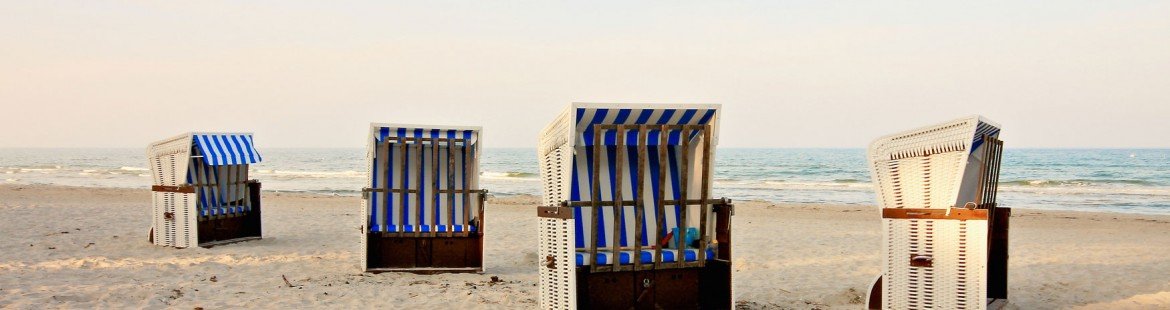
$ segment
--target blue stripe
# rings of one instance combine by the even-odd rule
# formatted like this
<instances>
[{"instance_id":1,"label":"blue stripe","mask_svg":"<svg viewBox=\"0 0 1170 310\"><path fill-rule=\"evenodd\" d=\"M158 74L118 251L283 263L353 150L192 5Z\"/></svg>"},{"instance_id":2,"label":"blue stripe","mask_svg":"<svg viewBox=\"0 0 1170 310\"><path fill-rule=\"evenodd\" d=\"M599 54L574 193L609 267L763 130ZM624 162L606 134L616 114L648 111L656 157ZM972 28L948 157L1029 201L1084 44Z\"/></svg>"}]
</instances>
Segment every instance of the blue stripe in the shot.
<instances>
[{"instance_id":1,"label":"blue stripe","mask_svg":"<svg viewBox=\"0 0 1170 310\"><path fill-rule=\"evenodd\" d=\"M240 141L240 140L239 136L231 136L232 141L235 142L236 148L236 150L240 156L240 160L239 163L242 164L246 164L247 160L243 157L247 155L243 148L243 144Z\"/></svg>"},{"instance_id":2,"label":"blue stripe","mask_svg":"<svg viewBox=\"0 0 1170 310\"><path fill-rule=\"evenodd\" d=\"M402 189L410 189L409 182L410 169L409 154L409 148L407 148L405 152L402 153L404 164L402 173L405 181L400 184ZM401 197L403 202L404 207L402 211L404 216L402 219L403 227L407 227L410 219L409 215L410 203L409 194L404 191ZM406 128L398 128L398 137L406 137Z\"/></svg>"},{"instance_id":3,"label":"blue stripe","mask_svg":"<svg viewBox=\"0 0 1170 310\"><path fill-rule=\"evenodd\" d=\"M681 140L682 130L675 131L671 131L668 141L669 145L677 145L681 144ZM687 109L682 115L677 123L680 124L688 124L690 120L697 111L693 109Z\"/></svg>"},{"instance_id":4,"label":"blue stripe","mask_svg":"<svg viewBox=\"0 0 1170 310\"><path fill-rule=\"evenodd\" d=\"M224 150L224 147L221 142L219 136L210 136L216 149L221 157L222 161L219 162L222 164L231 164L231 159Z\"/></svg>"},{"instance_id":5,"label":"blue stripe","mask_svg":"<svg viewBox=\"0 0 1170 310\"><path fill-rule=\"evenodd\" d=\"M585 129L583 135L584 140L585 138L585 145L590 145L594 144L593 139L594 130L592 125L599 124L603 122L609 110L603 109L597 109L592 119Z\"/></svg>"},{"instance_id":6,"label":"blue stripe","mask_svg":"<svg viewBox=\"0 0 1170 310\"><path fill-rule=\"evenodd\" d=\"M635 124L642 125L642 124L646 124L653 113L655 111L652 109L645 109L643 110L642 110L638 118L636 119Z\"/></svg>"},{"instance_id":7,"label":"blue stripe","mask_svg":"<svg viewBox=\"0 0 1170 310\"><path fill-rule=\"evenodd\" d=\"M433 205L434 207L432 215L432 222L437 223L441 223L440 218L440 199L441 195L437 192L432 193L433 199ZM432 129L431 134L431 138L436 138L440 137L440 129ZM436 170L436 174L432 178L432 185L439 180L440 176ZM432 148L432 153L436 153L429 157L433 159L438 157L437 148ZM437 162L432 162L433 170L441 167L441 165Z\"/></svg>"},{"instance_id":8,"label":"blue stripe","mask_svg":"<svg viewBox=\"0 0 1170 310\"><path fill-rule=\"evenodd\" d=\"M204 160L207 164L212 165L216 165L217 161L215 153L211 144L206 135L200 135L195 137L197 144L203 152Z\"/></svg>"},{"instance_id":9,"label":"blue stripe","mask_svg":"<svg viewBox=\"0 0 1170 310\"><path fill-rule=\"evenodd\" d=\"M707 124L714 115L715 111L714 109L708 109L700 119L698 123L698 124L703 125ZM693 139L700 133L696 131L691 134L690 138Z\"/></svg>"},{"instance_id":10,"label":"blue stripe","mask_svg":"<svg viewBox=\"0 0 1170 310\"><path fill-rule=\"evenodd\" d=\"M673 116L675 110L664 110L662 114L657 122L657 124L661 125L668 124L668 123Z\"/></svg>"},{"instance_id":11,"label":"blue stripe","mask_svg":"<svg viewBox=\"0 0 1170 310\"><path fill-rule=\"evenodd\" d=\"M574 120L574 123L580 123L584 116L585 110L584 108L580 108L576 110L576 116Z\"/></svg>"},{"instance_id":12,"label":"blue stripe","mask_svg":"<svg viewBox=\"0 0 1170 310\"><path fill-rule=\"evenodd\" d=\"M247 151L248 156L249 160L249 163L254 163L259 162L257 159L258 155L254 151L254 147L253 149L251 141L251 136L249 135L247 136L241 137L241 139L243 146Z\"/></svg>"}]
</instances>

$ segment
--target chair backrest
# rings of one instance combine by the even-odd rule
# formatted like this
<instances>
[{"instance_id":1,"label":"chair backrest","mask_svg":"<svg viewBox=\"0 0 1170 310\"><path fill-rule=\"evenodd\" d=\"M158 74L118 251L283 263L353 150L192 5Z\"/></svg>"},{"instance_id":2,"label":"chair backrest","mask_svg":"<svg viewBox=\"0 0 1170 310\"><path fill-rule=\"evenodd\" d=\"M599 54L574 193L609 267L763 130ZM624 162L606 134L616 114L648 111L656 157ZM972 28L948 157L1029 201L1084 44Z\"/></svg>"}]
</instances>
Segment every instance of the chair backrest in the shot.
<instances>
[{"instance_id":1,"label":"chair backrest","mask_svg":"<svg viewBox=\"0 0 1170 310\"><path fill-rule=\"evenodd\" d=\"M997 138L1000 131L999 126L979 116L974 116L883 137L876 140L870 145L868 156L878 195L878 201L882 208L940 208L961 207L970 202L977 202L981 170L987 162L984 156L984 137Z\"/></svg>"},{"instance_id":2,"label":"chair backrest","mask_svg":"<svg viewBox=\"0 0 1170 310\"><path fill-rule=\"evenodd\" d=\"M367 157L369 172L368 187L374 191L369 193L366 203L369 231L377 232L465 231L472 228L463 226L473 223L480 205L479 197L466 192L470 190L479 190L478 166L481 142L481 127L465 127L387 124L371 124Z\"/></svg>"},{"instance_id":3,"label":"chair backrest","mask_svg":"<svg viewBox=\"0 0 1170 310\"><path fill-rule=\"evenodd\" d=\"M679 205L668 204L660 215L655 207L659 202L676 200L685 193L688 199L698 199L703 185L710 191L711 183L708 175L704 176L702 171L704 130L710 130L712 149L716 144L719 105L633 105L611 104L574 104L544 132L541 151L543 178L545 182L545 204L554 205L564 202L592 202L596 193L598 201L615 201L620 190L622 200L629 201L638 195L639 164L646 165L641 189L647 192L642 195L644 206L642 239L636 240L636 207L623 206L615 219L612 206L601 207L597 227L591 225L592 207L586 205L574 208L574 245L579 249L588 247L594 230L598 230L598 247L610 247L616 242L622 247L656 244L664 233L678 226L681 217ZM599 173L598 187L594 188L592 176ZM665 226L659 230L657 223L661 216ZM621 225L618 234L613 233L613 225ZM639 146L645 146L645 156L640 156ZM616 125L623 125L624 133L618 133ZM697 216L687 221L694 222Z\"/></svg>"}]
</instances>

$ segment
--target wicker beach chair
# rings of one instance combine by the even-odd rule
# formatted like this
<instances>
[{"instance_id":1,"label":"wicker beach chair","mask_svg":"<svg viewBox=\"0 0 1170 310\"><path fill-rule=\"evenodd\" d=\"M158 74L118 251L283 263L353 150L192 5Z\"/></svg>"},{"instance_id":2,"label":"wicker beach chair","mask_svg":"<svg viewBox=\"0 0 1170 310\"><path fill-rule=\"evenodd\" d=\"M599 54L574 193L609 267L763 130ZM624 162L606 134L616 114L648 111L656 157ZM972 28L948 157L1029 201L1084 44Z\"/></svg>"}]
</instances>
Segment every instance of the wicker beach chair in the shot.
<instances>
[{"instance_id":1,"label":"wicker beach chair","mask_svg":"<svg viewBox=\"0 0 1170 310\"><path fill-rule=\"evenodd\" d=\"M712 165L719 121L719 105L671 105L573 104L543 130L538 151L544 188L543 206L539 208L540 308L545 309L682 309L687 308L726 309L732 307L730 218L733 208L728 199L711 199Z\"/></svg>"},{"instance_id":2,"label":"wicker beach chair","mask_svg":"<svg viewBox=\"0 0 1170 310\"><path fill-rule=\"evenodd\" d=\"M1003 143L998 139L1000 126L978 116L974 116L879 138L870 145L868 156L881 210L883 233L883 273L875 282L869 293L869 309L977 309L1000 308L1006 305L1007 285L1008 222L1011 209L996 206L996 194Z\"/></svg>"},{"instance_id":3,"label":"wicker beach chair","mask_svg":"<svg viewBox=\"0 0 1170 310\"><path fill-rule=\"evenodd\" d=\"M193 246L206 247L261 238L261 223L260 182L248 179L248 165L260 162L261 157L254 147L252 133L187 133L149 144L147 155L152 174L152 210L153 218L150 239L153 244L183 248Z\"/></svg>"},{"instance_id":4,"label":"wicker beach chair","mask_svg":"<svg viewBox=\"0 0 1170 310\"><path fill-rule=\"evenodd\" d=\"M368 177L361 207L363 220L362 247L362 266L365 271L376 272L394 271L419 273L482 272L485 190L479 189L480 127L465 127L387 124L371 124L367 152Z\"/></svg>"}]
</instances>

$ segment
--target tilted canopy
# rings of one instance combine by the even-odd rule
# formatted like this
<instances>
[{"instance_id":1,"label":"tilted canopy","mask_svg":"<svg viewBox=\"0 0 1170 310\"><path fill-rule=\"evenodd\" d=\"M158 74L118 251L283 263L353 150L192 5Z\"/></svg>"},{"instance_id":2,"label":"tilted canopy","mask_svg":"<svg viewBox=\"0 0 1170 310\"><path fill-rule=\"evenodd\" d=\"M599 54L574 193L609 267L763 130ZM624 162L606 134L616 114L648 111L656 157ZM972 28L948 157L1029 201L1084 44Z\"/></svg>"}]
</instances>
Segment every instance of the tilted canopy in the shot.
<instances>
[{"instance_id":1,"label":"tilted canopy","mask_svg":"<svg viewBox=\"0 0 1170 310\"><path fill-rule=\"evenodd\" d=\"M252 164L262 161L260 154L254 147L252 134L212 134L196 133L192 135L195 146L199 148L206 164L212 166L229 165Z\"/></svg>"}]
</instances>

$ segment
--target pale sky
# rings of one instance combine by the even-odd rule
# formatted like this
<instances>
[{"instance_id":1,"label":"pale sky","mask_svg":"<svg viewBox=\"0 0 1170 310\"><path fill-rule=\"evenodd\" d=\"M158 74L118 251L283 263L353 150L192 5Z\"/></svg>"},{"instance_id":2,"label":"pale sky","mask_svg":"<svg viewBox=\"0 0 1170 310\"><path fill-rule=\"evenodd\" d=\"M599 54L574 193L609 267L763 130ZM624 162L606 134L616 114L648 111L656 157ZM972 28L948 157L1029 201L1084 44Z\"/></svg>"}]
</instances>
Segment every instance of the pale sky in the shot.
<instances>
[{"instance_id":1,"label":"pale sky","mask_svg":"<svg viewBox=\"0 0 1170 310\"><path fill-rule=\"evenodd\" d=\"M369 122L483 125L486 147L535 147L539 130L571 102L723 103L720 142L723 147L864 147L877 136L973 114L982 114L1004 126L1003 138L1010 147L1170 147L1170 2L1164 1L759 1L673 1L634 3L623 1L468 1L334 2L306 3L286 1L111 2L5 1L0 4L0 147L145 147L147 143L187 131L251 131L260 147L363 147Z\"/></svg>"}]
</instances>

